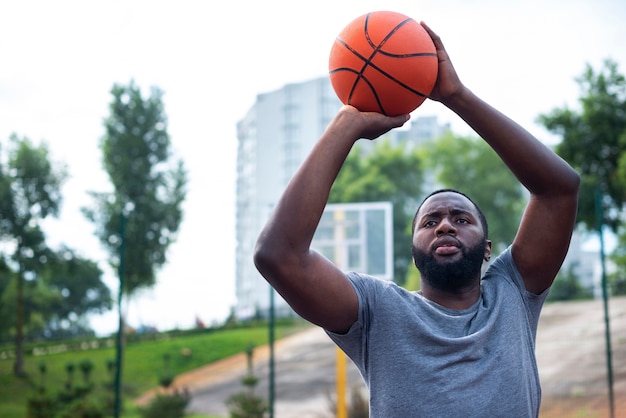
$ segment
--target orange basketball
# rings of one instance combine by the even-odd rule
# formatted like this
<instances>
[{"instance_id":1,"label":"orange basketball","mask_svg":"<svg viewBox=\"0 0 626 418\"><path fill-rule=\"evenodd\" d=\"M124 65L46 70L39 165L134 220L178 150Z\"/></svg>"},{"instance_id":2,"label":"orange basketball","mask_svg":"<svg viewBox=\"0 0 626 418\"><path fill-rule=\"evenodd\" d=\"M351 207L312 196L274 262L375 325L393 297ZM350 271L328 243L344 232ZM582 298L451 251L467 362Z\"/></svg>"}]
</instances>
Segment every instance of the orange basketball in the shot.
<instances>
[{"instance_id":1,"label":"orange basketball","mask_svg":"<svg viewBox=\"0 0 626 418\"><path fill-rule=\"evenodd\" d=\"M421 25L411 18L397 12L385 11L376 11L359 17L348 24L340 33L334 42L330 53L329 64L330 80L334 90L342 103L351 105L362 111L373 111L392 116L409 113L421 105L432 90L437 78L438 64L436 49L429 35Z\"/></svg>"}]
</instances>

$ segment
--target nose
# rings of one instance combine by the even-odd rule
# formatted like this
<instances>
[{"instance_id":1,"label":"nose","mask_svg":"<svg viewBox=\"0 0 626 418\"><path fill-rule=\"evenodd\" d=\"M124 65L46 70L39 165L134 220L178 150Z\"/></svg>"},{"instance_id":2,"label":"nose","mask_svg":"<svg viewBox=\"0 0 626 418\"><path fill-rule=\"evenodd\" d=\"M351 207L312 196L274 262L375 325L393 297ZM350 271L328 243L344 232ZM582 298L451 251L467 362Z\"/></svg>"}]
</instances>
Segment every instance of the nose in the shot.
<instances>
[{"instance_id":1,"label":"nose","mask_svg":"<svg viewBox=\"0 0 626 418\"><path fill-rule=\"evenodd\" d=\"M452 235L456 234L456 228L455 228L453 223L449 220L446 218L442 218L438 225L437 224L436 232L437 236L439 236L447 234L452 234Z\"/></svg>"}]
</instances>

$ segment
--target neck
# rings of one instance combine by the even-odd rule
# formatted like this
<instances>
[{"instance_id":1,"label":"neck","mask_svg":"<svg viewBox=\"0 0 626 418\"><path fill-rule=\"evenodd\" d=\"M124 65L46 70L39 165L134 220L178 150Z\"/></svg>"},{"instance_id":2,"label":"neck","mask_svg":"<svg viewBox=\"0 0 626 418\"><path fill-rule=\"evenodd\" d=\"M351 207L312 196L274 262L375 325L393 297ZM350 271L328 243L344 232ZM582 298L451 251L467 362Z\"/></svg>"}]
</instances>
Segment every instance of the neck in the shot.
<instances>
[{"instance_id":1,"label":"neck","mask_svg":"<svg viewBox=\"0 0 626 418\"><path fill-rule=\"evenodd\" d=\"M469 286L454 291L444 290L430 286L427 281L421 279L421 289L420 293L427 299L447 308L455 310L464 310L469 308L477 302L480 296L480 280L475 281Z\"/></svg>"}]
</instances>

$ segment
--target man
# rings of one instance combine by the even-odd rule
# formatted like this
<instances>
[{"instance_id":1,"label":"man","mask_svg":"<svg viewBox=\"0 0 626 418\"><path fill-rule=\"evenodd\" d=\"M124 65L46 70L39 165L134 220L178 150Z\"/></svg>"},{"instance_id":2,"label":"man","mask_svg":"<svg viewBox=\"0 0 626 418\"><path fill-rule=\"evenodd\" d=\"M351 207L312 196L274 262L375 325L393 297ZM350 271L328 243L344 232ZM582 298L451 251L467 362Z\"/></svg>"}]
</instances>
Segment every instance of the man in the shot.
<instances>
[{"instance_id":1,"label":"man","mask_svg":"<svg viewBox=\"0 0 626 418\"><path fill-rule=\"evenodd\" d=\"M468 123L493 149L531 194L513 244L494 260L481 281L481 263L491 257L491 244L487 237L487 224L479 208L467 196L452 190L439 191L425 199L415 215L412 248L414 260L421 274L421 292L409 292L391 283L355 273L346 274L309 247L327 200L330 189L353 144L360 138L373 139L407 121L409 116L388 117L375 113L362 113L346 105L339 111L290 182L258 240L255 255L256 266L268 281L302 317L322 327L356 364L370 390L370 412L372 417L529 417L539 415L540 388L534 352L535 337L540 308L567 252L576 216L579 176L569 165L517 124L481 100L460 81L439 37L422 22L436 46L439 64L438 79L430 98L442 103Z\"/></svg>"}]
</instances>

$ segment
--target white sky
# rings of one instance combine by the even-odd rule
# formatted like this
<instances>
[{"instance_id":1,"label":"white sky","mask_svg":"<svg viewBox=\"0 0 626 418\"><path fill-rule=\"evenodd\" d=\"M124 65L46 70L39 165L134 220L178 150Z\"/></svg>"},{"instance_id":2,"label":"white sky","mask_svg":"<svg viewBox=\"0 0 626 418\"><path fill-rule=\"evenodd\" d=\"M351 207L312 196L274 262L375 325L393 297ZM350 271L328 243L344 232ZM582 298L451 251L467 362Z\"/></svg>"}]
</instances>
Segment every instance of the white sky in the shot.
<instances>
[{"instance_id":1,"label":"white sky","mask_svg":"<svg viewBox=\"0 0 626 418\"><path fill-rule=\"evenodd\" d=\"M106 266L105 255L93 233L94 227L80 214L80 207L91 204L86 191L107 189L108 181L100 163L99 141L111 97L109 91L114 83L126 84L132 79L146 91L151 86L162 88L173 148L189 169L190 180L184 220L177 243L171 247L168 264L158 273L158 285L131 305L130 325L148 324L162 329L191 326L196 315L208 323L225 318L234 302L235 194L236 123L253 105L256 95L327 74L328 53L335 37L349 21L371 10L393 10L427 22L442 38L463 81L478 94L548 142L554 140L534 122L536 115L567 104L574 107L579 93L575 79L589 62L598 70L605 57L618 61L622 75L626 72L626 3L622 0L475 0L409 1L319 0L307 2L266 0L212 1L62 1L1 1L0 7L0 145L13 133L48 143L54 159L67 164L71 177L65 186L62 218L47 225L51 245L63 243ZM450 121L457 133L468 134L460 120L436 103L427 102L415 114L439 116L441 122ZM116 328L116 311L92 320L99 333L108 333ZM116 277L107 269L106 281L116 290Z\"/></svg>"}]
</instances>

